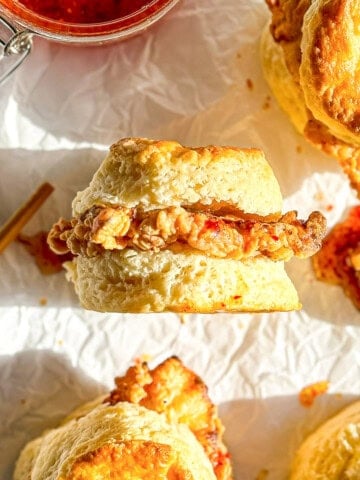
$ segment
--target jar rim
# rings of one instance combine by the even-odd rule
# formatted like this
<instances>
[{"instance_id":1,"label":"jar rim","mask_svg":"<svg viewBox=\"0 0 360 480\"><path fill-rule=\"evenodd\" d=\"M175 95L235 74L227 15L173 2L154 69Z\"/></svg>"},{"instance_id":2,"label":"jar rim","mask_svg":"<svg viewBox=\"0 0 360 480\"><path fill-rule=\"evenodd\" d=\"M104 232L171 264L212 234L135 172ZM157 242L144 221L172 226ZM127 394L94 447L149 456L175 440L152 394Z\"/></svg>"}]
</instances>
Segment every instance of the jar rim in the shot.
<instances>
[{"instance_id":1,"label":"jar rim","mask_svg":"<svg viewBox=\"0 0 360 480\"><path fill-rule=\"evenodd\" d=\"M171 9L180 0L151 0L140 9L128 15L108 21L93 23L75 23L59 21L40 15L33 11L18 3L14 6L14 1L10 0L11 8L7 0L0 0L0 13L4 12L11 21L15 21L16 24L42 36L63 42L73 42L85 44L94 41L104 41L128 37L140 32L157 21Z\"/></svg>"}]
</instances>

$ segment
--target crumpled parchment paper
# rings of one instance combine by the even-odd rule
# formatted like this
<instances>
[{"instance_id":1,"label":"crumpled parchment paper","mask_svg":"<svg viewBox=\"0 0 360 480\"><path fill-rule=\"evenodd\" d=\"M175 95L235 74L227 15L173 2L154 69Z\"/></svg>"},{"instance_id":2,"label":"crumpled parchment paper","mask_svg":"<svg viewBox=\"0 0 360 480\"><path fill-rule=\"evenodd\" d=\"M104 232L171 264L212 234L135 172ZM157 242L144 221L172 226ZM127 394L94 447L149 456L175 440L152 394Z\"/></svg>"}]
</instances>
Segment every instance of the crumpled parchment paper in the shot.
<instances>
[{"instance_id":1,"label":"crumpled parchment paper","mask_svg":"<svg viewBox=\"0 0 360 480\"><path fill-rule=\"evenodd\" d=\"M303 306L301 312L248 315L187 315L184 322L175 314L147 315L100 314L82 310L72 289L62 273L49 277L42 276L24 248L14 241L0 257L0 478L10 480L15 460L22 446L45 429L54 425L75 406L112 387L113 377L123 373L136 357L147 354L154 365L170 355L177 355L207 382L212 399L218 404L226 429L226 439L233 458L236 480L254 480L261 474L268 480L283 480L287 477L294 452L306 435L328 417L358 397L360 384L359 366L360 316L341 289L316 282L309 261L292 260L288 265L288 271L298 289ZM258 54L259 38L270 14L261 0L182 0L171 12L144 34L122 43L89 48L69 47L36 37L33 50L26 63L0 90L0 223L4 221L43 181L50 181L56 190L23 231L29 235L48 228L60 217L69 215L71 201L77 190L85 187L104 156L109 145L125 135L175 139L187 145L223 144L262 148L277 175L285 198L284 210L297 209L303 218L317 208L326 215L330 227L341 218L356 199L336 162L314 150L294 130L272 96L263 78ZM329 393L317 398L309 409L301 405L297 396L303 386L322 380L330 381Z\"/></svg>"}]
</instances>

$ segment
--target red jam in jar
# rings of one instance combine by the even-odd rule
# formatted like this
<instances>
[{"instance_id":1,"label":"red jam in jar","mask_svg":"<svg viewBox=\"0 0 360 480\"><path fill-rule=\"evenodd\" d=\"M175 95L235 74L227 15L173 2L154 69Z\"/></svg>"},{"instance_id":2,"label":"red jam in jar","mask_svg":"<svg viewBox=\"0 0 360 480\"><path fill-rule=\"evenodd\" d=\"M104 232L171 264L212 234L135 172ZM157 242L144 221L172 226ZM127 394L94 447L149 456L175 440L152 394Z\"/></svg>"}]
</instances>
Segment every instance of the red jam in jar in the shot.
<instances>
[{"instance_id":1,"label":"red jam in jar","mask_svg":"<svg viewBox=\"0 0 360 480\"><path fill-rule=\"evenodd\" d=\"M48 38L63 42L87 44L123 39L141 32L159 19L176 4L179 0L0 0L0 6L5 8L5 13L18 24Z\"/></svg>"},{"instance_id":2,"label":"red jam in jar","mask_svg":"<svg viewBox=\"0 0 360 480\"><path fill-rule=\"evenodd\" d=\"M124 17L130 15L152 2L148 0L59 0L19 0L19 3L34 12L42 16L63 22L71 23L84 24L105 22Z\"/></svg>"}]
</instances>

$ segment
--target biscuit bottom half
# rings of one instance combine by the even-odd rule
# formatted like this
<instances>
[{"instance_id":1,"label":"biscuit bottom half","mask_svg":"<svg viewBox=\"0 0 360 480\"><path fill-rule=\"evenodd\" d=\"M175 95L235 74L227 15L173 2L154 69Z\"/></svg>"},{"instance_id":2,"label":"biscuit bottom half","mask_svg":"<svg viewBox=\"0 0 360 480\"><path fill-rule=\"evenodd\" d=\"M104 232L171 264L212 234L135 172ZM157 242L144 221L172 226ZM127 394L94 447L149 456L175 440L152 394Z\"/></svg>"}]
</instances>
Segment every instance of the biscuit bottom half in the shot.
<instances>
[{"instance_id":1,"label":"biscuit bottom half","mask_svg":"<svg viewBox=\"0 0 360 480\"><path fill-rule=\"evenodd\" d=\"M192 252L174 253L169 250L158 252L136 252L130 249L119 251L106 251L95 257L78 256L71 262L65 264L69 278L74 284L81 303L87 309L100 311L115 312L123 311L132 312L158 312L165 311L210 313L218 311L286 311L301 308L298 295L284 268L284 262L276 262L264 257L253 258L241 261L210 257Z\"/></svg>"}]
</instances>

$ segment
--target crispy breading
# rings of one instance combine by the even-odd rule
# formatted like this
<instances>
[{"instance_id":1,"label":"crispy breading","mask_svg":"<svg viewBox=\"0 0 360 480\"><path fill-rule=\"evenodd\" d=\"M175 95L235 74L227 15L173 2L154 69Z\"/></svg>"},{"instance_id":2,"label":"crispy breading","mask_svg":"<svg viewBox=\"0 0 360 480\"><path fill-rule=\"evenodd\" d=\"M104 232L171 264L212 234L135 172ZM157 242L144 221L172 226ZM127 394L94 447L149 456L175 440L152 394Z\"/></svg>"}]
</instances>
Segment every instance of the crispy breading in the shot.
<instances>
[{"instance_id":1,"label":"crispy breading","mask_svg":"<svg viewBox=\"0 0 360 480\"><path fill-rule=\"evenodd\" d=\"M271 220L257 216L253 219L245 215L236 218L216 215L208 212L190 211L182 207L171 207L144 213L134 208L104 206L93 207L81 217L68 222L62 219L54 226L49 237L49 242L58 253L63 253L68 249L74 254L84 254L91 257L104 250L121 250L127 247L143 251L158 251L168 248L186 246L210 256L220 258L229 258L240 260L261 255L275 261L288 260L293 256L304 258L309 256L319 249L326 227L325 218L318 212L313 212L307 221L298 220L296 212L289 212L283 216L279 215Z\"/></svg>"},{"instance_id":2,"label":"crispy breading","mask_svg":"<svg viewBox=\"0 0 360 480\"><path fill-rule=\"evenodd\" d=\"M327 127L323 124L315 119L309 114L309 119L304 130L304 136L317 148L329 155L337 158L342 169L349 179L351 187L355 189L360 197L360 148L339 139L332 135Z\"/></svg>"},{"instance_id":3,"label":"crispy breading","mask_svg":"<svg viewBox=\"0 0 360 480\"><path fill-rule=\"evenodd\" d=\"M299 84L299 69L301 61L301 50L300 46L302 35L302 30L303 18L311 3L311 0L265 0L272 13L270 30L275 41L280 43L283 49L285 62L294 80Z\"/></svg>"},{"instance_id":4,"label":"crispy breading","mask_svg":"<svg viewBox=\"0 0 360 480\"><path fill-rule=\"evenodd\" d=\"M146 362L140 363L128 369L124 376L115 378L116 388L104 402L112 404L124 401L135 403L165 415L170 423L185 423L194 434L202 445L213 466L216 476L218 480L231 480L232 476L229 455L222 440L223 432L223 427L217 413L217 409L208 396L207 385L194 373L185 367L177 357L170 357L151 371Z\"/></svg>"}]
</instances>

